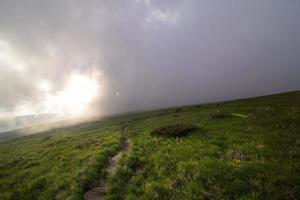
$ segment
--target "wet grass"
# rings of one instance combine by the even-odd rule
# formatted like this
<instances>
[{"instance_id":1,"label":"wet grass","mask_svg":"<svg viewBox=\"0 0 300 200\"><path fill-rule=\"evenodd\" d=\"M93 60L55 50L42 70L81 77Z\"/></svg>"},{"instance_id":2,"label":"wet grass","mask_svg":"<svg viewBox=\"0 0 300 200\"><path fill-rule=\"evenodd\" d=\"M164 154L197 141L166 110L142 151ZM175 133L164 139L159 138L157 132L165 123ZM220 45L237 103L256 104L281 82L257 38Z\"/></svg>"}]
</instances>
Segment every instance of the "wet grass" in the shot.
<instances>
[{"instance_id":1,"label":"wet grass","mask_svg":"<svg viewBox=\"0 0 300 200\"><path fill-rule=\"evenodd\" d=\"M133 145L127 154L121 159L115 176L110 179L106 199L115 200L124 199L128 200L213 199L297 199L300 195L300 91L278 95L228 102L154 111L150 112L121 115L95 122L21 138L0 145L0 199L82 199L85 190L103 175L109 158L121 148L122 133L128 135ZM178 137L177 130L187 130L181 127L182 123L194 128L185 133L183 137ZM171 135L176 137L162 136L152 133L159 133Z\"/></svg>"}]
</instances>

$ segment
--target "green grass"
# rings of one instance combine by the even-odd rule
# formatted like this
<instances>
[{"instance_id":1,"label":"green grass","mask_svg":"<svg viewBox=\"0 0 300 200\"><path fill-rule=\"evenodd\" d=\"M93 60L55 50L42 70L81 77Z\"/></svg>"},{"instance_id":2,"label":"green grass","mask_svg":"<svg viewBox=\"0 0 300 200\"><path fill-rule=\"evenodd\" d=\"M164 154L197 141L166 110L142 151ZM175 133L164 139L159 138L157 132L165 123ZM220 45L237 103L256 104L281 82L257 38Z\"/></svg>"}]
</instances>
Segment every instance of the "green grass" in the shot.
<instances>
[{"instance_id":1,"label":"green grass","mask_svg":"<svg viewBox=\"0 0 300 200\"><path fill-rule=\"evenodd\" d=\"M300 92L296 92L260 98L199 106L182 108L179 113L176 109L143 114L140 115L141 120L131 123L128 129L134 145L130 154L122 160L121 165L116 175L110 182L110 187L107 199L145 200L164 199L177 200L204 199L297 199L300 195ZM178 122L187 122L199 127L187 137L178 138L152 137L151 132L159 127Z\"/></svg>"},{"instance_id":2,"label":"green grass","mask_svg":"<svg viewBox=\"0 0 300 200\"><path fill-rule=\"evenodd\" d=\"M121 199L132 200L179 199L177 200L205 199L298 199L300 192L300 92L289 93L251 99L220 103L161 110L157 111L122 115L100 121L15 139L0 145L0 199L82 199L84 193L93 182L103 176L108 159L120 149L124 132L129 136L133 145L127 154L121 160L116 175L109 180L109 189L105 199L116 200ZM183 137L160 137L150 133L178 124L188 124L196 128Z\"/></svg>"},{"instance_id":3,"label":"green grass","mask_svg":"<svg viewBox=\"0 0 300 200\"><path fill-rule=\"evenodd\" d=\"M46 133L26 137L4 144L0 144L0 199L26 199L30 200L35 199L82 199L84 192L95 180L104 175L106 165L108 160L121 146L121 134L117 131L111 128L84 128L76 127L68 130L59 130Z\"/></svg>"}]
</instances>

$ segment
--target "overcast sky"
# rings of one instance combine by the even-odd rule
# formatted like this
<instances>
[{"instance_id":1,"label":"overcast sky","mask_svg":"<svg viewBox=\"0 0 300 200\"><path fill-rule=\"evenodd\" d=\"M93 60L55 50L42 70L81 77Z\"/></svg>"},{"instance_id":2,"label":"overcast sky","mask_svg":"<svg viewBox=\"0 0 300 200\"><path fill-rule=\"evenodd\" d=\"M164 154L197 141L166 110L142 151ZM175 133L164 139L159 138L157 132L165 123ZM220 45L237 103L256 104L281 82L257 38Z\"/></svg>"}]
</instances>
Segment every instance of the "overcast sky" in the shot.
<instances>
[{"instance_id":1,"label":"overcast sky","mask_svg":"<svg viewBox=\"0 0 300 200\"><path fill-rule=\"evenodd\" d=\"M300 89L300 1L296 0L150 0L22 0L0 0L0 115L15 115L47 112L46 100L50 94L54 96L60 93L65 87L72 74L80 74L96 81L98 85L98 94L89 105L95 113L106 114L198 103L261 95Z\"/></svg>"}]
</instances>

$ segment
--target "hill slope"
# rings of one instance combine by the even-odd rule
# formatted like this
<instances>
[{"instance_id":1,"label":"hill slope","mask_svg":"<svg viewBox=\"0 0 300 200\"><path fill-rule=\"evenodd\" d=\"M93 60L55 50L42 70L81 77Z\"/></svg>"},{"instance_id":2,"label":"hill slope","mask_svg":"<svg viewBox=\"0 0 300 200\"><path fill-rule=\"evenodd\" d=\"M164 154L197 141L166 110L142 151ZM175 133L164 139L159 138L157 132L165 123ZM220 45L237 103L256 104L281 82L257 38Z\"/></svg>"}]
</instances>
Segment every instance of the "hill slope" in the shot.
<instances>
[{"instance_id":1,"label":"hill slope","mask_svg":"<svg viewBox=\"0 0 300 200\"><path fill-rule=\"evenodd\" d=\"M105 175L105 169L110 158L117 153L126 134L132 142L132 147L126 155L122 157L117 172L109 181L105 199L297 199L300 195L300 92L293 92L285 94L228 102L163 110L151 112L124 115L103 120L51 131L16 139L0 145L0 199L83 199L83 194ZM180 123L195 127L183 137L173 137L150 134L158 128L172 127Z\"/></svg>"}]
</instances>

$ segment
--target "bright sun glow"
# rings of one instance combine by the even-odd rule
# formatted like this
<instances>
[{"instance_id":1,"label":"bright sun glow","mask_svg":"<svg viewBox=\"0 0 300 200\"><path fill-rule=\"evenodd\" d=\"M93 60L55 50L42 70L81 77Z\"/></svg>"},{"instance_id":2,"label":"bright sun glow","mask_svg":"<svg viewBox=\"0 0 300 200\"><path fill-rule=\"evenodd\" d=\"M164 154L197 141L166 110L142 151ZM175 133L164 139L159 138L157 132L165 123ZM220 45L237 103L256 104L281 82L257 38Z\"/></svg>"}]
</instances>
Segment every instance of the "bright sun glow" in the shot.
<instances>
[{"instance_id":1,"label":"bright sun glow","mask_svg":"<svg viewBox=\"0 0 300 200\"><path fill-rule=\"evenodd\" d=\"M46 102L45 101L46 112L52 113L56 113L64 115L70 115L74 116L79 115L86 111L89 105L95 98L98 94L99 88L96 80L87 76L82 75L78 74L75 74L71 76L64 89L55 95L47 95ZM52 88L51 84L45 81L41 83L40 88L46 92L48 92Z\"/></svg>"}]
</instances>

